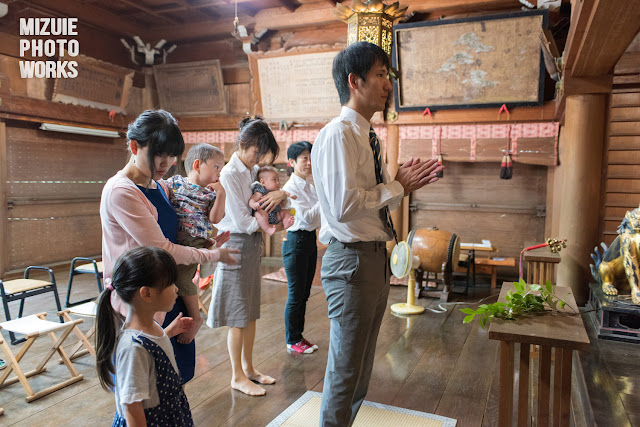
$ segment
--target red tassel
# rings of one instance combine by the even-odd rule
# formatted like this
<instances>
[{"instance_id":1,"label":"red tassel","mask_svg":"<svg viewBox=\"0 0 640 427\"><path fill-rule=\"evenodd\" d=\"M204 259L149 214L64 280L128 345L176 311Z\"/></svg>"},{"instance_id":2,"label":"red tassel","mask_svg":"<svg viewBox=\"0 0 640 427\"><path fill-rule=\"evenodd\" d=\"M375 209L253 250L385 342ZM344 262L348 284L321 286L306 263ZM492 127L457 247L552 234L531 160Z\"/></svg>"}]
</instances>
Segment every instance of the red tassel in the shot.
<instances>
[{"instance_id":1,"label":"red tassel","mask_svg":"<svg viewBox=\"0 0 640 427\"><path fill-rule=\"evenodd\" d=\"M501 166L500 178L505 180L510 179L512 178L513 166L512 162L511 155L508 154L504 156L502 161Z\"/></svg>"},{"instance_id":2,"label":"red tassel","mask_svg":"<svg viewBox=\"0 0 640 427\"><path fill-rule=\"evenodd\" d=\"M438 155L437 162L438 162L438 166L441 166L443 163L443 157L442 155ZM435 175L439 178L442 178L443 176L443 170L441 170Z\"/></svg>"}]
</instances>

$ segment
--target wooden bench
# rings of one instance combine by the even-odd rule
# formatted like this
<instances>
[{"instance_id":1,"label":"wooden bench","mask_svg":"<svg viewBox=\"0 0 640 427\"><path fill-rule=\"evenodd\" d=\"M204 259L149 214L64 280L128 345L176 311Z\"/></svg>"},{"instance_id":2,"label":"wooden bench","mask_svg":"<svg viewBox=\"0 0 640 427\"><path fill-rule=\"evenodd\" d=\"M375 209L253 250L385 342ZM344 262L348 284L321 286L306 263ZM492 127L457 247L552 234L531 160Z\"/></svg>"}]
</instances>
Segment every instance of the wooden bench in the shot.
<instances>
[{"instance_id":1,"label":"wooden bench","mask_svg":"<svg viewBox=\"0 0 640 427\"><path fill-rule=\"evenodd\" d=\"M568 315L539 315L513 321L497 319L492 322L489 328L489 339L500 340L500 364L498 425L511 427L513 423L514 355L514 343L520 343L517 408L517 426L533 425L542 426L549 425L551 394L553 405L552 422L554 426L570 426L572 358L574 350L589 351L590 342L581 317L574 298L568 287L555 287L555 293L559 298L563 298L567 304L561 312ZM536 424L530 424L529 404L530 350L531 344L540 346L538 369L537 411ZM504 282L499 297L499 302L505 302L506 293L515 288L511 282ZM554 368L553 391L551 388L552 348L554 353Z\"/></svg>"},{"instance_id":2,"label":"wooden bench","mask_svg":"<svg viewBox=\"0 0 640 427\"><path fill-rule=\"evenodd\" d=\"M491 274L491 289L495 289L497 285L497 266L506 266L511 267L515 266L515 258L492 259L494 258L481 258L475 257L475 269L476 273L485 274Z\"/></svg>"}]
</instances>

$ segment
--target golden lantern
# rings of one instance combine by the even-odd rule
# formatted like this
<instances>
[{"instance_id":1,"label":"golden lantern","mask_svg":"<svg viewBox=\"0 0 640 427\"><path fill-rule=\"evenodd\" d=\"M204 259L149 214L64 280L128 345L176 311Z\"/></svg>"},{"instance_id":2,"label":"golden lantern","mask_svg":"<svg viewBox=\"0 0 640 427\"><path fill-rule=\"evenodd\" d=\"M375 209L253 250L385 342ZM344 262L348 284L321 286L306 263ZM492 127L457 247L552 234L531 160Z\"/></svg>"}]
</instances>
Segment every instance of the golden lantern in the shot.
<instances>
[{"instance_id":1,"label":"golden lantern","mask_svg":"<svg viewBox=\"0 0 640 427\"><path fill-rule=\"evenodd\" d=\"M347 46L360 41L365 41L370 42L379 46L391 57L393 33L392 31L393 21L403 16L408 7L400 7L399 1L389 5L385 5L381 0L367 0L363 2L360 0L353 0L350 8L340 3L336 3L336 9L333 10L334 14L340 19L348 24L348 35Z\"/></svg>"}]
</instances>

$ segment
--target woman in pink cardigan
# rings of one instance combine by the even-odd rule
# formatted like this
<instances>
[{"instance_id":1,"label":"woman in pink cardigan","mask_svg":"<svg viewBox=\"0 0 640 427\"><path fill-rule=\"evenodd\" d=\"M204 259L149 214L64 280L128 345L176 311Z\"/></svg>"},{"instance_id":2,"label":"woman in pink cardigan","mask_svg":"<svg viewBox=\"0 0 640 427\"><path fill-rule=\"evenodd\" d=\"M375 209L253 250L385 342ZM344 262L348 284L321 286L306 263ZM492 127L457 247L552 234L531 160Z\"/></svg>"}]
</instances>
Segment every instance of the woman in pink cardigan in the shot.
<instances>
[{"instance_id":1,"label":"woman in pink cardigan","mask_svg":"<svg viewBox=\"0 0 640 427\"><path fill-rule=\"evenodd\" d=\"M129 249L140 246L152 246L162 248L172 255L177 264L188 264L218 261L227 264L234 264L238 261L231 255L240 251L232 249L197 249L176 244L178 218L168 199L168 189L161 179L182 153L185 147L182 135L175 118L165 110L146 110L128 127L127 138L131 156L127 165L106 183L102 193L100 209L102 228L102 250L105 278L110 277L115 260ZM181 344L171 338L183 383L193 378L195 363L195 341L189 344ZM187 312L181 297L178 297L173 310L165 316L163 327L168 327L175 318L179 319ZM115 309L126 316L127 310L120 301L112 300ZM216 238L218 247L230 237L227 233ZM176 335L182 330L167 330L169 336Z\"/></svg>"}]
</instances>

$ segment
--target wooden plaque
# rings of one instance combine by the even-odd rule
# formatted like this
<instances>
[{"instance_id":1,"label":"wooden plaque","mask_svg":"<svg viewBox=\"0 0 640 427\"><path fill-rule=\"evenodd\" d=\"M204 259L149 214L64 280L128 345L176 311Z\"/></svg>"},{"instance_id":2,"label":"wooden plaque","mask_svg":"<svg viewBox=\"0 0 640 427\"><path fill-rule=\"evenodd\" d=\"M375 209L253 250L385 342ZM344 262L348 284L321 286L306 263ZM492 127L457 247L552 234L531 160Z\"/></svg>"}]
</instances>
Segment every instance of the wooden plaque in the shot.
<instances>
[{"instance_id":1,"label":"wooden plaque","mask_svg":"<svg viewBox=\"0 0 640 427\"><path fill-rule=\"evenodd\" d=\"M221 66L219 60L211 60L188 63L168 64L154 66L154 74L161 108L165 109L175 115L201 115L224 114L228 113L227 101L223 81Z\"/></svg>"},{"instance_id":2,"label":"wooden plaque","mask_svg":"<svg viewBox=\"0 0 640 427\"><path fill-rule=\"evenodd\" d=\"M543 100L544 67L540 46L540 33L547 25L547 11L531 11L461 19L444 20L395 25L394 30L394 67L399 68L399 82L395 83L395 100L398 111L421 111L428 107L432 110L444 109L490 107L506 104L510 106L541 105Z\"/></svg>"},{"instance_id":3,"label":"wooden plaque","mask_svg":"<svg viewBox=\"0 0 640 427\"><path fill-rule=\"evenodd\" d=\"M298 48L262 53L253 53L248 56L252 78L252 91L255 102L255 113L261 115L269 121L293 120L307 122L318 122L328 120L339 115L341 107L331 72L334 57L344 46L330 46Z\"/></svg>"},{"instance_id":4,"label":"wooden plaque","mask_svg":"<svg viewBox=\"0 0 640 427\"><path fill-rule=\"evenodd\" d=\"M79 105L101 109L112 110L122 114L126 113L126 108L132 85L134 71L78 54L78 56L70 59L78 62L78 74L76 78L60 78L55 80L52 101L69 104Z\"/></svg>"}]
</instances>

